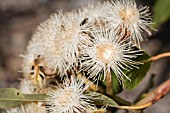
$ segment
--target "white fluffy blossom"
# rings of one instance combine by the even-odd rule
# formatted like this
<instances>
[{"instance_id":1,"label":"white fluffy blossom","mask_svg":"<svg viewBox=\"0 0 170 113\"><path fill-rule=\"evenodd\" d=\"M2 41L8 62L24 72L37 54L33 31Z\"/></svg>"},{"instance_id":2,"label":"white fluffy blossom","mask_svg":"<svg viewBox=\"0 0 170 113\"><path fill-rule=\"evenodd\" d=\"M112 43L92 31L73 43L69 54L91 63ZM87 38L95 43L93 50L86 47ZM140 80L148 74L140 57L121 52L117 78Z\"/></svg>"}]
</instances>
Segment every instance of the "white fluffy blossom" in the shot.
<instances>
[{"instance_id":1,"label":"white fluffy blossom","mask_svg":"<svg viewBox=\"0 0 170 113\"><path fill-rule=\"evenodd\" d=\"M120 40L118 40L118 35L115 34L114 31L108 31L101 28L102 29L95 31L97 32L92 32L93 41L92 39L93 44L88 46L85 46L82 52L81 62L82 66L82 70L87 71L91 78L95 78L100 79L102 74L104 74L104 78L106 78L106 73L108 72L110 76L111 74L111 70L114 72L119 80L123 80L123 77L129 78L124 74L123 69L127 70L134 67L137 67L136 64L139 64L131 59L134 58L139 54L139 50L136 51L129 47L130 43L126 43Z\"/></svg>"},{"instance_id":2,"label":"white fluffy blossom","mask_svg":"<svg viewBox=\"0 0 170 113\"><path fill-rule=\"evenodd\" d=\"M87 107L91 105L90 102L90 96L86 94L83 94L85 91L89 86L89 84L85 85L85 86L83 85L84 81L85 80L77 80L72 78L71 80L67 79L65 80L63 85L58 85L56 90L51 93L47 94L49 95L49 98L47 98L47 110L51 112L52 113L79 113L86 112Z\"/></svg>"},{"instance_id":3,"label":"white fluffy blossom","mask_svg":"<svg viewBox=\"0 0 170 113\"><path fill-rule=\"evenodd\" d=\"M98 107L95 106L87 108L88 110L88 112L86 113L107 113L106 108L108 106L103 106L100 108L96 108Z\"/></svg>"},{"instance_id":4,"label":"white fluffy blossom","mask_svg":"<svg viewBox=\"0 0 170 113\"><path fill-rule=\"evenodd\" d=\"M19 86L19 90L23 93L26 94L30 94L35 93L37 87L34 85L33 84L31 80L23 79L22 78Z\"/></svg>"},{"instance_id":5,"label":"white fluffy blossom","mask_svg":"<svg viewBox=\"0 0 170 113\"><path fill-rule=\"evenodd\" d=\"M46 110L44 106L43 107L41 102L35 103L31 102L33 103L24 104L26 105L21 105L20 107L12 108L6 110L7 113L46 113Z\"/></svg>"},{"instance_id":6,"label":"white fluffy blossom","mask_svg":"<svg viewBox=\"0 0 170 113\"><path fill-rule=\"evenodd\" d=\"M89 29L88 25L84 22L83 24L84 18L82 18L83 13L79 12L80 13L72 12L72 13L68 13L64 15L62 13L53 15L46 21L39 26L36 32L33 36L31 40L27 49L29 54L30 53L34 55L34 56L38 56L39 55L43 57L46 66L51 69L58 72L62 75L62 74L66 74L66 71L70 69L73 65L77 64L77 58L79 55L79 49L80 51L82 45L88 43L87 41L88 36L86 33ZM25 56L27 57L27 53Z\"/></svg>"},{"instance_id":7,"label":"white fluffy blossom","mask_svg":"<svg viewBox=\"0 0 170 113\"><path fill-rule=\"evenodd\" d=\"M119 31L117 32L124 36L123 38L125 38L129 37L130 39L130 41L132 41L137 45L139 45L140 42L143 41L143 36L142 36L144 31L151 35L150 28L152 23L151 14L149 11L149 9L146 5L145 7L141 6L137 7L137 6L134 0L116 0L108 2L107 1L105 8L106 6L104 13L105 11L105 17L107 17L107 20L106 20L111 27L111 28L116 29Z\"/></svg>"},{"instance_id":8,"label":"white fluffy blossom","mask_svg":"<svg viewBox=\"0 0 170 113\"><path fill-rule=\"evenodd\" d=\"M104 13L106 12L104 12L105 6L104 8L105 4L104 6L105 3L101 3L97 2L96 4L91 4L87 7L83 7L83 15L81 15L85 17L83 18L86 18L88 23L93 26L97 26L102 25L105 21Z\"/></svg>"},{"instance_id":9,"label":"white fluffy blossom","mask_svg":"<svg viewBox=\"0 0 170 113\"><path fill-rule=\"evenodd\" d=\"M24 113L46 113L46 110L45 105L44 107L42 102L36 102L38 103L31 102L33 103L26 104L23 108Z\"/></svg>"}]
</instances>

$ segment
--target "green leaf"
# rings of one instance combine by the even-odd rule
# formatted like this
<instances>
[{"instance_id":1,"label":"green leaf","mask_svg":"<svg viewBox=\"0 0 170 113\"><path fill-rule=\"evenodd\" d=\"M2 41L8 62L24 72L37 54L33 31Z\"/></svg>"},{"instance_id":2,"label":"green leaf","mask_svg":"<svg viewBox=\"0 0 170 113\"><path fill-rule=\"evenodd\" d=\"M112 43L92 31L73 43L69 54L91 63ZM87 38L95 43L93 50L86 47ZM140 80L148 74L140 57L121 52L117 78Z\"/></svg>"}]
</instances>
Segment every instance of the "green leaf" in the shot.
<instances>
[{"instance_id":1,"label":"green leaf","mask_svg":"<svg viewBox=\"0 0 170 113\"><path fill-rule=\"evenodd\" d=\"M115 72L112 72L112 76L113 84L113 88L114 94L120 93L123 89L123 87L118 80L118 79L114 73Z\"/></svg>"},{"instance_id":2,"label":"green leaf","mask_svg":"<svg viewBox=\"0 0 170 113\"><path fill-rule=\"evenodd\" d=\"M125 78L124 87L130 90L134 89L137 85L138 86L139 83L143 80L146 75L146 74L148 71L150 67L152 62L146 62L137 66L138 68L139 69L135 68L131 69L133 70L125 71L125 73L129 78L131 80L130 82L127 78L126 80ZM134 61L139 61L137 62L143 61L150 58L150 56L144 51L141 53L144 55L141 55L134 59Z\"/></svg>"},{"instance_id":3,"label":"green leaf","mask_svg":"<svg viewBox=\"0 0 170 113\"><path fill-rule=\"evenodd\" d=\"M119 106L114 100L108 97L103 94L95 92L89 92L88 94L93 97L92 100L92 102L96 105L103 105L101 106L106 105L111 107L115 107Z\"/></svg>"},{"instance_id":4,"label":"green leaf","mask_svg":"<svg viewBox=\"0 0 170 113\"><path fill-rule=\"evenodd\" d=\"M44 99L48 97L48 96L44 94L24 94L17 90L18 89L12 88L3 88L5 89L0 89L0 108L7 108L21 106L19 105L24 104L29 102L44 101L46 100Z\"/></svg>"},{"instance_id":5,"label":"green leaf","mask_svg":"<svg viewBox=\"0 0 170 113\"><path fill-rule=\"evenodd\" d=\"M157 26L168 20L169 18L170 20L170 12L169 8L170 4L170 0L157 0L157 1L154 6L154 19L153 19L155 23L154 27L159 27Z\"/></svg>"}]
</instances>

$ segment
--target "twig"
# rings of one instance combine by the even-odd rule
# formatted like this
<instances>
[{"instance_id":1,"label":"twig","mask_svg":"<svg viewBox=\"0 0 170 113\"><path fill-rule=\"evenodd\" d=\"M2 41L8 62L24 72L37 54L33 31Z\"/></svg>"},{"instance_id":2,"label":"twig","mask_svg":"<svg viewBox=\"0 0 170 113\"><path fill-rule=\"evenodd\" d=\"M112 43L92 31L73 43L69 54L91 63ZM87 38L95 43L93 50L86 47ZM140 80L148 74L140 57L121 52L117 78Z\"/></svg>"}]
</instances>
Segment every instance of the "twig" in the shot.
<instances>
[{"instance_id":1,"label":"twig","mask_svg":"<svg viewBox=\"0 0 170 113\"><path fill-rule=\"evenodd\" d=\"M119 106L116 108L127 109L137 109L135 110L139 109L143 109L148 107L152 105L159 100L170 91L170 79L168 80L162 84L154 90L147 94L147 96L138 102L133 106Z\"/></svg>"},{"instance_id":2,"label":"twig","mask_svg":"<svg viewBox=\"0 0 170 113\"><path fill-rule=\"evenodd\" d=\"M109 73L109 69L106 69L106 94L108 94L110 96L114 95L113 94L113 86L111 74Z\"/></svg>"},{"instance_id":3,"label":"twig","mask_svg":"<svg viewBox=\"0 0 170 113\"><path fill-rule=\"evenodd\" d=\"M164 53L154 56L153 56L150 58L146 60L142 61L143 63L153 61L166 57L170 57L170 52L166 52L168 53Z\"/></svg>"},{"instance_id":4,"label":"twig","mask_svg":"<svg viewBox=\"0 0 170 113\"><path fill-rule=\"evenodd\" d=\"M119 106L116 108L126 109L130 110L134 110L143 109L148 107L152 105L152 103L150 102L139 106Z\"/></svg>"},{"instance_id":5,"label":"twig","mask_svg":"<svg viewBox=\"0 0 170 113\"><path fill-rule=\"evenodd\" d=\"M168 80L162 84L154 90L147 94L147 96L138 102L137 103L136 105L140 105L151 102L153 104L166 94L170 91L170 79Z\"/></svg>"}]
</instances>

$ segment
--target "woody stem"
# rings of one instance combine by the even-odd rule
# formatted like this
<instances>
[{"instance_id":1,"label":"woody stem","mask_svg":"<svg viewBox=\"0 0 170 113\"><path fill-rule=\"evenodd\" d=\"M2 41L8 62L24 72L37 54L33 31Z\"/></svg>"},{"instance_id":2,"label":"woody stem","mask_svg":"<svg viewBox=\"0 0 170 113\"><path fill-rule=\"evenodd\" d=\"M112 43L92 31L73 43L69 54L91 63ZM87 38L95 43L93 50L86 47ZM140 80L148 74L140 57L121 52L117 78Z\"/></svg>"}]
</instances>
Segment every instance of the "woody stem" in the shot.
<instances>
[{"instance_id":1,"label":"woody stem","mask_svg":"<svg viewBox=\"0 0 170 113\"><path fill-rule=\"evenodd\" d=\"M150 58L146 60L142 61L143 63L153 61L166 57L170 57L170 52L166 52L168 53L164 53L154 56L153 56Z\"/></svg>"}]
</instances>

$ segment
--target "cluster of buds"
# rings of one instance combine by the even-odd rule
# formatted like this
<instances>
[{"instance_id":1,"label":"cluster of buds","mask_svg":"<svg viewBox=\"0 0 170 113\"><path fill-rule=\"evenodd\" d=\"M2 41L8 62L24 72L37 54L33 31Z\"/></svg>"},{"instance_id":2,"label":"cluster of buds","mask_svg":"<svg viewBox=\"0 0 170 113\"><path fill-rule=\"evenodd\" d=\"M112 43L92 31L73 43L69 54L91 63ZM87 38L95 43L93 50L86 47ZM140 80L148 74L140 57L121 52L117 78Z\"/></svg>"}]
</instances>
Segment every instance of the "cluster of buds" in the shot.
<instances>
[{"instance_id":1,"label":"cluster of buds","mask_svg":"<svg viewBox=\"0 0 170 113\"><path fill-rule=\"evenodd\" d=\"M134 0L115 0L113 1L108 1L89 6L78 11L65 13L59 12L53 15L47 20L38 26L37 30L30 41L25 54L23 55L24 59L22 67L22 71L24 74L24 80L21 81L20 90L25 93L47 93L49 97L45 103L33 103L24 105L22 111L29 112L31 108L29 106L33 106L31 112L41 113L45 112L58 113L97 113L98 109L92 104L90 95L84 94L89 90L90 82L87 83L85 77L78 78L78 73L81 73L89 79L93 81L97 81L104 80L111 77L113 72L121 84L123 84L124 79L129 79L123 71L138 67L139 62L133 61L133 59L140 55L140 49L136 50L135 47L140 48L140 42L144 40L143 34L151 35L150 28L152 22L151 15L149 12L148 7L137 6ZM103 113L107 111L104 109L98 111ZM9 112L13 113L14 110L9 110Z\"/></svg>"}]
</instances>

